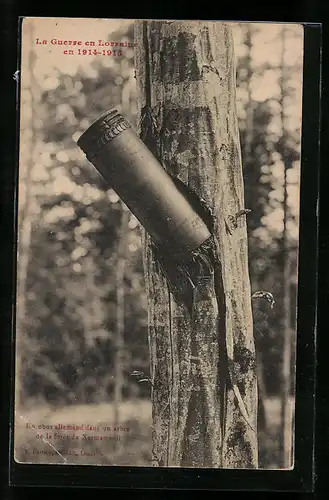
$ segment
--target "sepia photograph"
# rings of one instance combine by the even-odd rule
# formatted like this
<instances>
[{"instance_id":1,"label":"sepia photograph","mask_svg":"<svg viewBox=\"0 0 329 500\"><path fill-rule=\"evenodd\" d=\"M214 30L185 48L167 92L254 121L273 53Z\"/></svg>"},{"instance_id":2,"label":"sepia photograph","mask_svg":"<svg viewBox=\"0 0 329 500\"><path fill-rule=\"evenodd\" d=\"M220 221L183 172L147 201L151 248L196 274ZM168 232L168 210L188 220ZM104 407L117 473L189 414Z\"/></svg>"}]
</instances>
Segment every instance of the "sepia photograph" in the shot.
<instances>
[{"instance_id":1,"label":"sepia photograph","mask_svg":"<svg viewBox=\"0 0 329 500\"><path fill-rule=\"evenodd\" d=\"M14 457L17 463L36 464L243 469L292 469L294 465L298 267L304 27L300 24L205 21L25 17L22 21L21 38L19 113L19 140L15 338Z\"/></svg>"}]
</instances>

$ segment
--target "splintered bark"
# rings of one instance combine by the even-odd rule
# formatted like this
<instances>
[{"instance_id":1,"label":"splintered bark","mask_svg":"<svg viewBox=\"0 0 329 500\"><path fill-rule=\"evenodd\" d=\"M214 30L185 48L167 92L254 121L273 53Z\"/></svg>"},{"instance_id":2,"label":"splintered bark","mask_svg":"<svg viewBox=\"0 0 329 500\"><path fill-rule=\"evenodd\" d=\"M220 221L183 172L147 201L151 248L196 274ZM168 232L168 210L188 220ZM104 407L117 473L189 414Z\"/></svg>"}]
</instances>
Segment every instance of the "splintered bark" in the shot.
<instances>
[{"instance_id":1,"label":"splintered bark","mask_svg":"<svg viewBox=\"0 0 329 500\"><path fill-rule=\"evenodd\" d=\"M144 257L148 293L149 337L152 389L153 435L153 464L159 466L257 468L257 388L250 288L247 254L247 238L240 147L235 102L235 63L231 30L228 25L215 22L137 21L135 25L136 59L136 76L139 102L140 134L170 174L186 185L196 194L197 204L206 208L209 218L208 223L214 238L217 271L199 282L194 294L192 312L176 302L156 261L149 237L145 234Z\"/></svg>"}]
</instances>

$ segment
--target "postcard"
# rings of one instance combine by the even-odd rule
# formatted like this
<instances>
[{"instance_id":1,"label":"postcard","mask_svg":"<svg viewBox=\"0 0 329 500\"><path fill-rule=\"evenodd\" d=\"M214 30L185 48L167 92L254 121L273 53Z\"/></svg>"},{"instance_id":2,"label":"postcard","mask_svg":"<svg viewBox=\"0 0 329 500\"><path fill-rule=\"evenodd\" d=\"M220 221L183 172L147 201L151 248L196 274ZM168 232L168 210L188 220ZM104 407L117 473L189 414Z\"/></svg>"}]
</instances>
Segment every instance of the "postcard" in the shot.
<instances>
[{"instance_id":1,"label":"postcard","mask_svg":"<svg viewBox=\"0 0 329 500\"><path fill-rule=\"evenodd\" d=\"M19 106L20 112L17 263L14 454L16 463L32 464L259 469L291 469L294 465L294 440L300 177L304 28L301 24L200 21L26 17L22 20Z\"/></svg>"}]
</instances>

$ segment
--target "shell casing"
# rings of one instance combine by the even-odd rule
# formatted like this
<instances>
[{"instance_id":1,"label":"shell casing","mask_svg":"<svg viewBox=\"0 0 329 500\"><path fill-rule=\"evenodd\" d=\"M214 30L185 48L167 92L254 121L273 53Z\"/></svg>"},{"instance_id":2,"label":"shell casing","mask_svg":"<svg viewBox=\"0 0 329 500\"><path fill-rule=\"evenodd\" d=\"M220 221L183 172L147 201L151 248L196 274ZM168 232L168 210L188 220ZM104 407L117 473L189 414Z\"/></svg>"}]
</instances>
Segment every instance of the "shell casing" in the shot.
<instances>
[{"instance_id":1,"label":"shell casing","mask_svg":"<svg viewBox=\"0 0 329 500\"><path fill-rule=\"evenodd\" d=\"M160 246L177 258L182 258L196 249L211 236L207 226L160 163L135 132L125 118L114 109L100 116L81 136L78 141L78 145L83 151L88 159L96 168L139 221L156 245Z\"/></svg>"}]
</instances>

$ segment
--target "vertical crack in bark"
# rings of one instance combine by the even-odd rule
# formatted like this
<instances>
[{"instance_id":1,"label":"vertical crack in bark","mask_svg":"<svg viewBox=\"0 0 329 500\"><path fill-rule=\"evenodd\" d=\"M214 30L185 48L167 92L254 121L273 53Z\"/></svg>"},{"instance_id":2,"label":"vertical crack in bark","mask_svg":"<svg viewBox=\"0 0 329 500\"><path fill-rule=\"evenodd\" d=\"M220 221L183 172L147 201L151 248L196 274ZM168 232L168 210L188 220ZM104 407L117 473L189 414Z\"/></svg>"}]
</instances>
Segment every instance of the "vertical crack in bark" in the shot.
<instances>
[{"instance_id":1,"label":"vertical crack in bark","mask_svg":"<svg viewBox=\"0 0 329 500\"><path fill-rule=\"evenodd\" d=\"M148 28L148 23L147 21L143 21L143 40L145 51L145 72L146 76L145 81L145 97L146 105L150 107L152 106L152 92L151 88L150 65L150 59L149 61L150 55L149 51Z\"/></svg>"}]
</instances>

